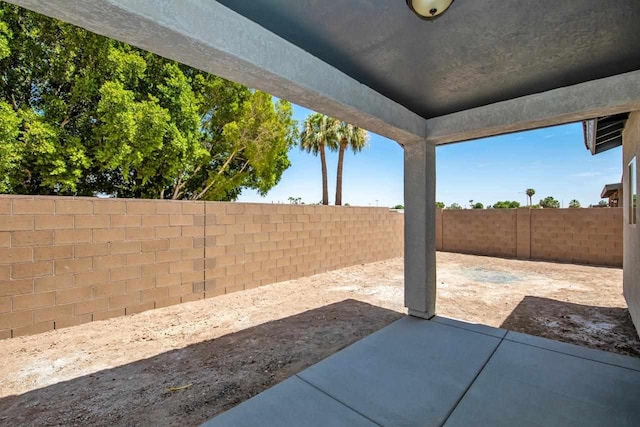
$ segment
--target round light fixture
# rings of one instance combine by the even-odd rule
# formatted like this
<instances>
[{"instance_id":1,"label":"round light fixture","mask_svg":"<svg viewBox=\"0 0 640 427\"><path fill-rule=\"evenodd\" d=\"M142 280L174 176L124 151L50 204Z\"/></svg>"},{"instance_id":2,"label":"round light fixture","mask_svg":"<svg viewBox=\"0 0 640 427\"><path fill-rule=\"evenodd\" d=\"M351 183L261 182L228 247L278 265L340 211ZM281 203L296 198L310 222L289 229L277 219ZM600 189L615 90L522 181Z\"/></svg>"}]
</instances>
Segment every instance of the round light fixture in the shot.
<instances>
[{"instance_id":1,"label":"round light fixture","mask_svg":"<svg viewBox=\"0 0 640 427\"><path fill-rule=\"evenodd\" d=\"M407 0L407 4L412 11L422 19L433 19L437 17L446 11L449 7L452 4L453 0Z\"/></svg>"}]
</instances>

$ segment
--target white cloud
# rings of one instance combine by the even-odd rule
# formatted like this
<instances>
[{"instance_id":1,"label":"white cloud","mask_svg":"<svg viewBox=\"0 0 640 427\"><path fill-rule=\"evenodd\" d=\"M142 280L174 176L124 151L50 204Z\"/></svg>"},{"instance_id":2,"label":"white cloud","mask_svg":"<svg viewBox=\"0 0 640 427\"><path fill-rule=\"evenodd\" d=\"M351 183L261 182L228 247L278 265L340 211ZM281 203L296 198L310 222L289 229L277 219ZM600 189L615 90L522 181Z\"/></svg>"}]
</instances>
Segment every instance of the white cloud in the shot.
<instances>
[{"instance_id":1,"label":"white cloud","mask_svg":"<svg viewBox=\"0 0 640 427\"><path fill-rule=\"evenodd\" d=\"M583 173L577 173L569 175L572 177L590 177L599 176L603 174L600 172L581 172Z\"/></svg>"}]
</instances>

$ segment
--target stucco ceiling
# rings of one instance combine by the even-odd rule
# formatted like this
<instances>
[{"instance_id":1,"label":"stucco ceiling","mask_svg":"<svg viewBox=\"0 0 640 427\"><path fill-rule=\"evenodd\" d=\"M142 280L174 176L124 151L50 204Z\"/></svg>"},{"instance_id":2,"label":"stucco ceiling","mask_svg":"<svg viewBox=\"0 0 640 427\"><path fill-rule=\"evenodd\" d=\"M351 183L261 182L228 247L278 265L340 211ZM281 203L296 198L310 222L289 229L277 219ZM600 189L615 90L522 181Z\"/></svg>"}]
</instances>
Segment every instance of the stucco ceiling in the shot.
<instances>
[{"instance_id":1,"label":"stucco ceiling","mask_svg":"<svg viewBox=\"0 0 640 427\"><path fill-rule=\"evenodd\" d=\"M405 0L218 0L223 4L316 56L366 85L426 118L430 118L509 99L640 69L640 0L619 0L608 2L600 0L547 0L525 1L485 0L456 0L445 14L433 21L420 20L407 8Z\"/></svg>"}]
</instances>

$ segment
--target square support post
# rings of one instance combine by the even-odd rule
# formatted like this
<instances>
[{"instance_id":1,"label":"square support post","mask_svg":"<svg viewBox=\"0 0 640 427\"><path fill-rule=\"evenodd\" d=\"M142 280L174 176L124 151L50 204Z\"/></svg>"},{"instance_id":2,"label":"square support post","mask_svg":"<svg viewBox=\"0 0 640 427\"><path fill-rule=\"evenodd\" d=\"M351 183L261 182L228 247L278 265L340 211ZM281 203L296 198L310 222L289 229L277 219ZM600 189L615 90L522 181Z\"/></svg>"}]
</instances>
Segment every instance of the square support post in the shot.
<instances>
[{"instance_id":1,"label":"square support post","mask_svg":"<svg viewBox=\"0 0 640 427\"><path fill-rule=\"evenodd\" d=\"M405 305L408 309L409 315L427 319L435 316L436 296L436 207L435 203L436 175L436 159L435 146L425 141L404 146L404 199L405 205L404 228Z\"/></svg>"}]
</instances>

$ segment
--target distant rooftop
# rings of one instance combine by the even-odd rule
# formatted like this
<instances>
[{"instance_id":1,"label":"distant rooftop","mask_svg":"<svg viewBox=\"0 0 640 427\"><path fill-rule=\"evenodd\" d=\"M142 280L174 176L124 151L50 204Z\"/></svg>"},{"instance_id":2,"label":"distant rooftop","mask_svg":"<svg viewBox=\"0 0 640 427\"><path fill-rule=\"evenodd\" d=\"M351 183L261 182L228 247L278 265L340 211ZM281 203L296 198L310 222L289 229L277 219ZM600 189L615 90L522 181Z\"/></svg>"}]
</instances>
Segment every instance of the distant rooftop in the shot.
<instances>
[{"instance_id":1,"label":"distant rooftop","mask_svg":"<svg viewBox=\"0 0 640 427\"><path fill-rule=\"evenodd\" d=\"M609 184L605 185L601 193L601 198L609 198L609 197L617 192L621 191L623 187L623 183L615 183L613 184Z\"/></svg>"}]
</instances>

